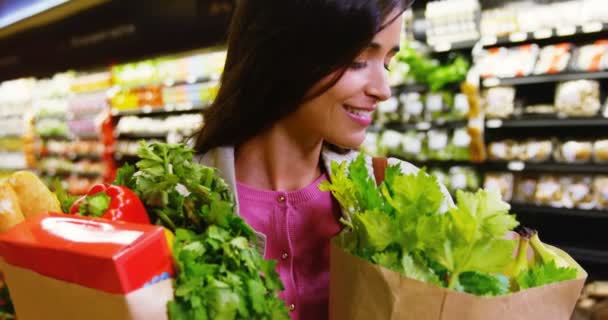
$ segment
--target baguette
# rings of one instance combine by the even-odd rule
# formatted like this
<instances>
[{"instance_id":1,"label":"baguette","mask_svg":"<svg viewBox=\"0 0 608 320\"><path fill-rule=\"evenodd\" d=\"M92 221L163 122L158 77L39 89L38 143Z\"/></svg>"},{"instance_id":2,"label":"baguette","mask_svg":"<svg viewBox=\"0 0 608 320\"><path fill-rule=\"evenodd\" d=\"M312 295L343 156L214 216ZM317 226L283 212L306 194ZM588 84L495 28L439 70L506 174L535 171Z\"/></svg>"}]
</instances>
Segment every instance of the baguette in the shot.
<instances>
[{"instance_id":1,"label":"baguette","mask_svg":"<svg viewBox=\"0 0 608 320\"><path fill-rule=\"evenodd\" d=\"M28 171L18 171L11 175L8 181L10 185L16 193L19 201L19 205L25 218L31 217L38 214L52 212L60 213L62 212L59 200L57 198L36 175Z\"/></svg>"}]
</instances>

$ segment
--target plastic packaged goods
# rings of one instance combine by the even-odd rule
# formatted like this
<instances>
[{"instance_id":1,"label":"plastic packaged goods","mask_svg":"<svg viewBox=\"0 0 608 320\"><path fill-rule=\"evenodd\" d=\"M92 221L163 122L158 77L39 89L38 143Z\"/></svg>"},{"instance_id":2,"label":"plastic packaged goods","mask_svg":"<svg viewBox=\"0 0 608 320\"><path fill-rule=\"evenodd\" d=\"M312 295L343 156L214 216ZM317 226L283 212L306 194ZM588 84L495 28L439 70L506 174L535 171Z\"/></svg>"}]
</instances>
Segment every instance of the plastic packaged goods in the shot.
<instances>
[{"instance_id":1,"label":"plastic packaged goods","mask_svg":"<svg viewBox=\"0 0 608 320\"><path fill-rule=\"evenodd\" d=\"M561 178L561 182L564 193L563 206L567 208L576 208L588 210L593 209L596 205L596 200L593 191L593 179L589 176L566 176Z\"/></svg>"},{"instance_id":2,"label":"plastic packaged goods","mask_svg":"<svg viewBox=\"0 0 608 320\"><path fill-rule=\"evenodd\" d=\"M468 98L465 94L461 93L457 93L454 97L453 106L450 111L450 118L454 120L458 120L467 119L470 109Z\"/></svg>"},{"instance_id":3,"label":"plastic packaged goods","mask_svg":"<svg viewBox=\"0 0 608 320\"><path fill-rule=\"evenodd\" d=\"M535 197L535 202L540 205L547 205L555 207L564 207L564 192L563 187L560 181L557 177L550 175L544 175L540 177L540 178L536 188Z\"/></svg>"},{"instance_id":4,"label":"plastic packaged goods","mask_svg":"<svg viewBox=\"0 0 608 320\"><path fill-rule=\"evenodd\" d=\"M598 40L593 43L577 48L574 58L573 64L573 68L578 71L592 72L596 72L606 68L606 58L608 58L608 40Z\"/></svg>"},{"instance_id":5,"label":"plastic packaged goods","mask_svg":"<svg viewBox=\"0 0 608 320\"><path fill-rule=\"evenodd\" d=\"M553 142L549 140L529 140L520 147L519 160L530 162L542 162L550 160L553 153Z\"/></svg>"},{"instance_id":6,"label":"plastic packaged goods","mask_svg":"<svg viewBox=\"0 0 608 320\"><path fill-rule=\"evenodd\" d=\"M555 105L558 112L563 115L576 117L577 116L593 116L597 114L601 107L600 98L600 87L598 81L586 80L575 80L561 83L557 87L555 99Z\"/></svg>"},{"instance_id":7,"label":"plastic packaged goods","mask_svg":"<svg viewBox=\"0 0 608 320\"><path fill-rule=\"evenodd\" d=\"M535 198L536 190L538 182L538 177L533 175L529 175L525 174L527 175L522 175L517 178L515 191L514 194L514 200L521 203L535 203Z\"/></svg>"},{"instance_id":8,"label":"plastic packaged goods","mask_svg":"<svg viewBox=\"0 0 608 320\"><path fill-rule=\"evenodd\" d=\"M539 52L539 47L535 44L528 44L509 49L509 53L506 60L502 62L503 71L500 76L503 77L521 77L530 75L533 71L536 63Z\"/></svg>"},{"instance_id":9,"label":"plastic packaged goods","mask_svg":"<svg viewBox=\"0 0 608 320\"><path fill-rule=\"evenodd\" d=\"M583 163L590 162L592 158L593 154L593 144L588 141L566 141L559 146L556 150L554 157L558 162L571 163Z\"/></svg>"},{"instance_id":10,"label":"plastic packaged goods","mask_svg":"<svg viewBox=\"0 0 608 320\"><path fill-rule=\"evenodd\" d=\"M476 59L476 63L479 73L482 78L495 77L500 77L502 74L502 63L506 58L509 52L507 48L501 47L497 47L481 51L481 52Z\"/></svg>"},{"instance_id":11,"label":"plastic packaged goods","mask_svg":"<svg viewBox=\"0 0 608 320\"><path fill-rule=\"evenodd\" d=\"M448 131L440 129L438 130L429 130L427 133L428 149L429 155L429 159L443 161L451 159L451 155L448 149Z\"/></svg>"},{"instance_id":12,"label":"plastic packaged goods","mask_svg":"<svg viewBox=\"0 0 608 320\"><path fill-rule=\"evenodd\" d=\"M596 202L597 209L608 209L608 176L596 176L593 185Z\"/></svg>"},{"instance_id":13,"label":"plastic packaged goods","mask_svg":"<svg viewBox=\"0 0 608 320\"><path fill-rule=\"evenodd\" d=\"M401 114L403 122L415 123L424 119L424 105L421 98L421 94L413 92L415 93L404 93L399 95L399 100L402 106Z\"/></svg>"},{"instance_id":14,"label":"plastic packaged goods","mask_svg":"<svg viewBox=\"0 0 608 320\"><path fill-rule=\"evenodd\" d=\"M488 158L493 161L509 161L517 159L519 155L519 145L516 141L508 139L509 140L498 141L490 143L487 148Z\"/></svg>"},{"instance_id":15,"label":"plastic packaged goods","mask_svg":"<svg viewBox=\"0 0 608 320\"><path fill-rule=\"evenodd\" d=\"M402 135L402 142L401 140L403 154L404 158L410 160L414 160L423 161L427 159L426 140L426 134L422 132L408 131Z\"/></svg>"},{"instance_id":16,"label":"plastic packaged goods","mask_svg":"<svg viewBox=\"0 0 608 320\"><path fill-rule=\"evenodd\" d=\"M453 131L449 145L450 152L453 160L460 161L466 161L471 159L470 149L470 145L472 140L466 128L458 128Z\"/></svg>"},{"instance_id":17,"label":"plastic packaged goods","mask_svg":"<svg viewBox=\"0 0 608 320\"><path fill-rule=\"evenodd\" d=\"M603 140L598 140L594 142L593 147L593 158L594 162L599 163L608 163L608 139L601 139Z\"/></svg>"},{"instance_id":18,"label":"plastic packaged goods","mask_svg":"<svg viewBox=\"0 0 608 320\"><path fill-rule=\"evenodd\" d=\"M440 92L436 93L430 93L426 95L425 100L425 120L443 120L448 114L452 104L453 103L452 98L450 93L446 92Z\"/></svg>"},{"instance_id":19,"label":"plastic packaged goods","mask_svg":"<svg viewBox=\"0 0 608 320\"><path fill-rule=\"evenodd\" d=\"M479 38L479 33L476 19L479 14L481 6L478 0L449 0L445 1L433 1L427 2L425 13L425 19L428 26L426 29L427 42L432 45L448 44L466 41L475 40Z\"/></svg>"},{"instance_id":20,"label":"plastic packaged goods","mask_svg":"<svg viewBox=\"0 0 608 320\"><path fill-rule=\"evenodd\" d=\"M486 189L495 190L499 191L502 197L505 201L509 201L512 199L513 195L514 175L511 173L487 173L484 182L484 188Z\"/></svg>"},{"instance_id":21,"label":"plastic packaged goods","mask_svg":"<svg viewBox=\"0 0 608 320\"><path fill-rule=\"evenodd\" d=\"M468 167L451 167L449 170L449 183L445 185L448 186L449 190L453 193L457 190L463 190L472 191L477 190L480 186L480 181L479 177L476 172L472 168Z\"/></svg>"},{"instance_id":22,"label":"plastic packaged goods","mask_svg":"<svg viewBox=\"0 0 608 320\"><path fill-rule=\"evenodd\" d=\"M381 134L379 141L379 153L382 155L391 155L398 156L402 154L402 149L401 145L402 139L402 133L392 130L384 130Z\"/></svg>"},{"instance_id":23,"label":"plastic packaged goods","mask_svg":"<svg viewBox=\"0 0 608 320\"><path fill-rule=\"evenodd\" d=\"M543 47L540 51L538 60L534 69L534 74L550 74L559 73L565 70L567 67L572 55L571 51L572 47L572 43L562 43Z\"/></svg>"},{"instance_id":24,"label":"plastic packaged goods","mask_svg":"<svg viewBox=\"0 0 608 320\"><path fill-rule=\"evenodd\" d=\"M378 104L378 108L376 114L376 121L375 121L377 125L382 125L386 123L393 122L401 122L401 117L399 113L399 101L396 97L392 97Z\"/></svg>"},{"instance_id":25,"label":"plastic packaged goods","mask_svg":"<svg viewBox=\"0 0 608 320\"><path fill-rule=\"evenodd\" d=\"M511 87L496 87L485 90L483 94L484 102L484 109L487 117L492 118L506 118L514 113L515 105L515 88Z\"/></svg>"}]
</instances>

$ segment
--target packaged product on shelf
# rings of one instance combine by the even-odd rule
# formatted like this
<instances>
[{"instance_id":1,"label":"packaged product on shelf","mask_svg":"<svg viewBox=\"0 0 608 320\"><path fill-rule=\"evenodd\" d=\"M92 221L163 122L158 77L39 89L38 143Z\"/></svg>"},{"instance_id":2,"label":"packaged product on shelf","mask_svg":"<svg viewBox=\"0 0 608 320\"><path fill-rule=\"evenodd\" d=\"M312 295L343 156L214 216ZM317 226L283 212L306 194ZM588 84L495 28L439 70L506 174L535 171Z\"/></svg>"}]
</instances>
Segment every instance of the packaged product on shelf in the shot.
<instances>
[{"instance_id":1,"label":"packaged product on shelf","mask_svg":"<svg viewBox=\"0 0 608 320\"><path fill-rule=\"evenodd\" d=\"M430 93L426 95L425 106L425 120L441 120L445 119L448 115L450 110L453 103L453 99L450 93L446 92L440 93Z\"/></svg>"},{"instance_id":2,"label":"packaged product on shelf","mask_svg":"<svg viewBox=\"0 0 608 320\"><path fill-rule=\"evenodd\" d=\"M520 153L520 148L519 144L515 141L510 139L508 140L498 141L490 143L487 151L489 159L495 161L509 161L517 159Z\"/></svg>"},{"instance_id":3,"label":"packaged product on shelf","mask_svg":"<svg viewBox=\"0 0 608 320\"><path fill-rule=\"evenodd\" d=\"M593 147L593 158L594 162L599 163L607 163L608 161L608 139L604 139L602 140L598 140L594 142Z\"/></svg>"},{"instance_id":4,"label":"packaged product on shelf","mask_svg":"<svg viewBox=\"0 0 608 320\"><path fill-rule=\"evenodd\" d=\"M596 176L593 183L594 192L596 199L596 204L599 209L608 209L608 176Z\"/></svg>"},{"instance_id":5,"label":"packaged product on shelf","mask_svg":"<svg viewBox=\"0 0 608 320\"><path fill-rule=\"evenodd\" d=\"M454 97L453 107L450 112L450 118L454 120L459 120L466 119L469 113L470 108L468 98L465 94L461 93L457 93Z\"/></svg>"},{"instance_id":6,"label":"packaged product on shelf","mask_svg":"<svg viewBox=\"0 0 608 320\"><path fill-rule=\"evenodd\" d=\"M413 123L419 122L424 120L424 116L423 112L424 110L424 106L419 93L413 92L415 93L405 93L398 96L402 106L402 117L403 121Z\"/></svg>"},{"instance_id":7,"label":"packaged product on shelf","mask_svg":"<svg viewBox=\"0 0 608 320\"><path fill-rule=\"evenodd\" d=\"M608 40L598 40L591 44L582 46L577 49L576 52L573 65L575 70L579 71L594 72L600 71L604 68L603 61L608 54Z\"/></svg>"},{"instance_id":8,"label":"packaged product on shelf","mask_svg":"<svg viewBox=\"0 0 608 320\"><path fill-rule=\"evenodd\" d=\"M45 119L40 120L36 121L35 128L36 133L41 136L67 136L69 133L69 129L67 124L65 121L57 119Z\"/></svg>"},{"instance_id":9,"label":"packaged product on shelf","mask_svg":"<svg viewBox=\"0 0 608 320\"><path fill-rule=\"evenodd\" d=\"M499 77L503 76L503 71L501 70L503 61L505 60L508 54L508 49L503 47L498 47L485 50L484 49L476 59L476 65L479 70L480 76L484 78L493 77Z\"/></svg>"},{"instance_id":10,"label":"packaged product on shelf","mask_svg":"<svg viewBox=\"0 0 608 320\"><path fill-rule=\"evenodd\" d=\"M450 152L452 155L452 159L458 161L466 161L471 159L470 148L471 140L472 140L466 128L458 128L453 131L452 137L449 144Z\"/></svg>"},{"instance_id":11,"label":"packaged product on shelf","mask_svg":"<svg viewBox=\"0 0 608 320\"><path fill-rule=\"evenodd\" d=\"M436 177L440 183L446 186L450 192L451 194L454 190L450 190L450 178L449 173L445 172L443 169L437 168L433 168L429 170L429 174L430 174Z\"/></svg>"},{"instance_id":12,"label":"packaged product on shelf","mask_svg":"<svg viewBox=\"0 0 608 320\"><path fill-rule=\"evenodd\" d=\"M572 43L560 43L558 44L545 46L540 50L539 57L534 70L534 74L550 74L559 73L565 70L567 67L571 57Z\"/></svg>"},{"instance_id":13,"label":"packaged product on shelf","mask_svg":"<svg viewBox=\"0 0 608 320\"><path fill-rule=\"evenodd\" d=\"M110 72L97 72L99 73L84 74L78 75L71 84L71 90L73 93L88 92L97 91L108 88L112 85L112 77Z\"/></svg>"},{"instance_id":14,"label":"packaged product on shelf","mask_svg":"<svg viewBox=\"0 0 608 320\"><path fill-rule=\"evenodd\" d=\"M479 178L473 169L469 167L451 167L449 170L449 179L446 185L451 192L455 194L457 190L470 191L475 191L480 187L480 183Z\"/></svg>"},{"instance_id":15,"label":"packaged product on shelf","mask_svg":"<svg viewBox=\"0 0 608 320\"><path fill-rule=\"evenodd\" d=\"M513 173L487 173L485 177L484 184L484 189L493 190L499 191L502 197L506 201L510 201L513 195L514 177Z\"/></svg>"},{"instance_id":16,"label":"packaged product on shelf","mask_svg":"<svg viewBox=\"0 0 608 320\"><path fill-rule=\"evenodd\" d=\"M551 157L553 153L553 142L549 140L531 140L523 144L520 148L519 160L531 162L539 162L548 161Z\"/></svg>"},{"instance_id":17,"label":"packaged product on shelf","mask_svg":"<svg viewBox=\"0 0 608 320\"><path fill-rule=\"evenodd\" d=\"M405 159L423 161L427 160L428 156L428 149L426 137L426 134L422 132L412 131L408 131L402 135L402 145L403 155Z\"/></svg>"},{"instance_id":18,"label":"packaged product on shelf","mask_svg":"<svg viewBox=\"0 0 608 320\"><path fill-rule=\"evenodd\" d=\"M563 203L565 208L576 208L588 210L593 209L596 205L596 198L593 192L593 179L589 176L567 176L561 178L562 188L564 192Z\"/></svg>"},{"instance_id":19,"label":"packaged product on shelf","mask_svg":"<svg viewBox=\"0 0 608 320\"><path fill-rule=\"evenodd\" d=\"M509 49L509 53L507 56L506 60L501 63L504 71L501 76L504 77L521 77L530 75L533 71L536 63L539 51L539 48L537 44L527 44Z\"/></svg>"},{"instance_id":20,"label":"packaged product on shelf","mask_svg":"<svg viewBox=\"0 0 608 320\"><path fill-rule=\"evenodd\" d=\"M485 90L483 94L484 102L484 108L486 116L490 118L504 118L508 117L514 113L515 105L515 88L511 87L496 87Z\"/></svg>"},{"instance_id":21,"label":"packaged product on shelf","mask_svg":"<svg viewBox=\"0 0 608 320\"><path fill-rule=\"evenodd\" d=\"M514 193L514 200L521 203L525 203L529 204L537 202L535 197L538 181L538 177L531 175L525 174L527 175L522 175L517 178L516 189Z\"/></svg>"},{"instance_id":22,"label":"packaged product on shelf","mask_svg":"<svg viewBox=\"0 0 608 320\"><path fill-rule=\"evenodd\" d=\"M402 139L402 135L400 132L392 130L386 130L381 133L381 136L379 142L379 153L383 155L391 155L398 156L402 154L402 149L401 145Z\"/></svg>"},{"instance_id":23,"label":"packaged product on shelf","mask_svg":"<svg viewBox=\"0 0 608 320\"><path fill-rule=\"evenodd\" d=\"M437 130L430 130L427 132L427 136L429 155L429 159L442 161L446 160L450 160L451 156L448 149L448 130L439 129Z\"/></svg>"},{"instance_id":24,"label":"packaged product on shelf","mask_svg":"<svg viewBox=\"0 0 608 320\"><path fill-rule=\"evenodd\" d=\"M571 163L583 163L590 162L592 158L593 154L593 144L589 141L565 141L560 147L556 149L555 155L555 159L560 162Z\"/></svg>"},{"instance_id":25,"label":"packaged product on shelf","mask_svg":"<svg viewBox=\"0 0 608 320\"><path fill-rule=\"evenodd\" d=\"M597 81L589 80L576 80L560 83L557 88L555 99L555 105L558 112L564 115L571 116L593 116L597 114L601 107L600 98L600 86Z\"/></svg>"},{"instance_id":26,"label":"packaged product on shelf","mask_svg":"<svg viewBox=\"0 0 608 320\"><path fill-rule=\"evenodd\" d=\"M392 97L378 104L377 112L375 113L376 119L376 124L381 125L391 122L401 122L401 117L399 113L399 101L396 97Z\"/></svg>"},{"instance_id":27,"label":"packaged product on shelf","mask_svg":"<svg viewBox=\"0 0 608 320\"><path fill-rule=\"evenodd\" d=\"M564 192L563 187L558 177L550 175L541 176L537 185L535 196L535 200L537 204L543 205L547 205L555 207L564 207Z\"/></svg>"}]
</instances>

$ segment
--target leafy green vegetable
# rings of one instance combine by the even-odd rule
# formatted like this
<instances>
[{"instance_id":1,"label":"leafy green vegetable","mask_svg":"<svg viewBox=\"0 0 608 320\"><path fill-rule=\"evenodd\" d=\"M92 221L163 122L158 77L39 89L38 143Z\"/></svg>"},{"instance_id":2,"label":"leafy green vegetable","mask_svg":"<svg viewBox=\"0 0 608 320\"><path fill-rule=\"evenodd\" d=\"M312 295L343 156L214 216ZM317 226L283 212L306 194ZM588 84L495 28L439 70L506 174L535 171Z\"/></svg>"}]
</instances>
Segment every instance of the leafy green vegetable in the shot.
<instances>
[{"instance_id":1,"label":"leafy green vegetable","mask_svg":"<svg viewBox=\"0 0 608 320\"><path fill-rule=\"evenodd\" d=\"M509 205L502 201L498 193L480 190L476 193L457 192L457 206L449 208L447 214L440 213L446 200L436 177L428 174L423 169L413 174L402 174L398 166L388 166L384 183L377 189L369 177L362 155L348 166L344 164L332 164L331 182L325 182L320 189L331 191L342 205L350 209L350 221L344 221L352 230L353 235L344 238L344 249L360 257L401 273L407 277L480 295L493 295L507 292L509 285L508 279L492 275L502 272L511 261L516 242L503 237L519 224L509 212Z\"/></svg>"},{"instance_id":2,"label":"leafy green vegetable","mask_svg":"<svg viewBox=\"0 0 608 320\"><path fill-rule=\"evenodd\" d=\"M234 197L227 185L219 176L216 170L193 162L193 151L180 144L153 143L149 145L141 143L138 156L142 159L136 163L136 168L127 165L119 170L115 184L123 184L134 190L145 205L153 221L175 231L174 252L178 273L175 283L175 300L168 303L169 318L173 320L208 319L259 319L280 320L289 318L284 302L279 299L277 293L283 286L274 268L274 262L264 260L254 246L254 232L241 218L234 214Z\"/></svg>"},{"instance_id":3,"label":"leafy green vegetable","mask_svg":"<svg viewBox=\"0 0 608 320\"><path fill-rule=\"evenodd\" d=\"M470 293L481 296L492 296L503 295L509 292L509 281L508 277L501 275L495 275L479 272L470 271L460 274L459 280L459 286L457 290Z\"/></svg>"},{"instance_id":4,"label":"leafy green vegetable","mask_svg":"<svg viewBox=\"0 0 608 320\"><path fill-rule=\"evenodd\" d=\"M558 267L554 261L546 263L537 264L517 276L517 283L521 289L525 289L544 285L557 282L575 279L578 272L576 268L568 267Z\"/></svg>"}]
</instances>

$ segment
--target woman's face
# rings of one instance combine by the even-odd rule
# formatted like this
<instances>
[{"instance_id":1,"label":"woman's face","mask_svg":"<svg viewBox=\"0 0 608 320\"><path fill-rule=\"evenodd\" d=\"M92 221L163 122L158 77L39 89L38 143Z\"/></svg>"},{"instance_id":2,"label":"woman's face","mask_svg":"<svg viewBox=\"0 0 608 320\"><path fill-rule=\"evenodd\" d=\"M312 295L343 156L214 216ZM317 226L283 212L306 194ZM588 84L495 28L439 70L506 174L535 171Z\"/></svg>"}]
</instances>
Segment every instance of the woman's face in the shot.
<instances>
[{"instance_id":1,"label":"woman's face","mask_svg":"<svg viewBox=\"0 0 608 320\"><path fill-rule=\"evenodd\" d=\"M396 11L388 17L392 20L383 30L376 34L369 46L363 50L335 85L319 96L301 105L294 114L289 117L293 125L310 137L320 138L332 144L346 148L358 148L365 138L366 130L372 121L372 112L376 109L378 102L388 99L392 95L387 79L387 67L390 61L399 49L402 21L401 12ZM318 87L331 80L336 74L331 74L319 82Z\"/></svg>"}]
</instances>

